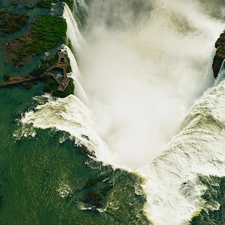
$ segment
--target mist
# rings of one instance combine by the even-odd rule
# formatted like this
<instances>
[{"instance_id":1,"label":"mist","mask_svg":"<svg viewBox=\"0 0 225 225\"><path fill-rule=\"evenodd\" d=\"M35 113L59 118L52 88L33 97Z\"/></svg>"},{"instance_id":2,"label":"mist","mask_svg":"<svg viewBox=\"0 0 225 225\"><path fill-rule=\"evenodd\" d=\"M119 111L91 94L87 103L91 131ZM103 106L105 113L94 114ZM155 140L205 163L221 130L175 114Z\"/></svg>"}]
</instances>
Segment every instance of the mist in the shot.
<instances>
[{"instance_id":1,"label":"mist","mask_svg":"<svg viewBox=\"0 0 225 225\"><path fill-rule=\"evenodd\" d=\"M161 154L165 145L180 129L180 125L186 111L207 88L213 85L213 77L210 65L214 42L223 29L222 22L210 16L207 10L203 7L201 2L191 1L180 1L174 0L169 2L165 0L158 1L142 1L135 7L135 1L108 1L95 0L87 6L88 12L87 24L83 34L86 43L82 46L82 50L79 55L79 67L82 77L80 81L89 99L87 105L91 112L94 123L94 127L112 153L110 161L120 166L125 166L134 170L145 165Z\"/></svg>"}]
</instances>

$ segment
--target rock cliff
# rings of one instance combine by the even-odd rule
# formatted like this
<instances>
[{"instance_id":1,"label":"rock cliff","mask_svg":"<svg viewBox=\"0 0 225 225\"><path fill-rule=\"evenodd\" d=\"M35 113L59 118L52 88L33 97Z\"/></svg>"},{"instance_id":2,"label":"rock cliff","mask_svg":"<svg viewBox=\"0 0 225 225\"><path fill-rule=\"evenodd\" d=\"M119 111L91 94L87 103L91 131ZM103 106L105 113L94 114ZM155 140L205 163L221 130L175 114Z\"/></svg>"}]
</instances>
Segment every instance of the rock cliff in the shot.
<instances>
[{"instance_id":1,"label":"rock cliff","mask_svg":"<svg viewBox=\"0 0 225 225\"><path fill-rule=\"evenodd\" d=\"M220 67L223 61L224 58L225 60L225 31L222 31L224 32L220 34L220 36L215 43L215 47L217 48L216 53L213 60L212 66L214 77L216 78L220 69Z\"/></svg>"}]
</instances>

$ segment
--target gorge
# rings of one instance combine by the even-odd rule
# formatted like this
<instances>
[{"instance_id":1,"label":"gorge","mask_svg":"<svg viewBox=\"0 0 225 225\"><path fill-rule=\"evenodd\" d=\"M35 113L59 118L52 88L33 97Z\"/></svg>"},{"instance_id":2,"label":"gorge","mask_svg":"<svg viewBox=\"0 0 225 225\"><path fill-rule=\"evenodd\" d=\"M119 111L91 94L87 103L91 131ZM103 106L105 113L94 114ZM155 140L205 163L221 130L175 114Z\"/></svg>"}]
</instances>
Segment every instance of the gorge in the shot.
<instances>
[{"instance_id":1,"label":"gorge","mask_svg":"<svg viewBox=\"0 0 225 225\"><path fill-rule=\"evenodd\" d=\"M74 11L64 4L63 16L67 23L67 32L68 44L65 48L70 59L73 80L75 84L75 95L70 95L64 98L54 98L49 95L36 95L35 102L24 106L17 125L12 127L15 143L6 149L20 149L8 151L11 156L18 154L21 158L22 174L29 184L28 188L36 196L34 200L29 200L35 213L26 217L33 221L41 221L42 213L37 210L37 198L46 208L46 218L50 207L55 220L69 224L74 224L74 217L78 218L78 224L126 224L180 225L185 224L223 224L223 213L224 208L223 195L225 167L224 148L225 104L224 100L225 86L224 79L215 86L212 67L218 72L221 64L221 51L217 50L215 58L214 44L224 29L225 7L223 1L184 1L148 0L136 1L102 0L84 1L74 1ZM82 146L95 153L96 159L79 155L77 146ZM26 160L31 160L36 175L28 175ZM12 168L8 173L4 172L10 182L15 182L14 173ZM25 148L30 142L34 147L25 158ZM7 171L6 156L2 156L2 170ZM33 186L27 180L35 177L39 177ZM9 222L6 207L2 217ZM94 208L86 203L91 198L95 198L99 201L91 200ZM40 157L41 168L33 160ZM4 186L12 187L2 178ZM59 205L54 208L51 198ZM28 203L22 198L24 208ZM216 45L223 45L220 38ZM45 146L43 152L39 146ZM82 158L85 163L81 167ZM73 154L67 157L63 154ZM45 184L51 181L51 186ZM47 200L41 197L42 193Z\"/></svg>"}]
</instances>

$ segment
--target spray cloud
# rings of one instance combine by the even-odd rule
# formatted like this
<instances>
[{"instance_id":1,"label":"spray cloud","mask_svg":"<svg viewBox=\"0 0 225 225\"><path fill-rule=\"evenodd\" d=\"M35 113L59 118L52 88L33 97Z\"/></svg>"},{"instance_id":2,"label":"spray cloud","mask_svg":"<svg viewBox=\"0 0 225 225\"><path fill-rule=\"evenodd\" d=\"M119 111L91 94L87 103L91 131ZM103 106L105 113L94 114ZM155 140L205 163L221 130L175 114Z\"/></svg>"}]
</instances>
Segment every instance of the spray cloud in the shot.
<instances>
[{"instance_id":1,"label":"spray cloud","mask_svg":"<svg viewBox=\"0 0 225 225\"><path fill-rule=\"evenodd\" d=\"M88 106L92 111L96 129L102 138L107 144L112 153L111 160L118 165L136 169L149 162L160 154L164 146L174 134L179 131L179 126L185 111L207 86L202 87L205 69L213 47L214 38L220 33L223 27L220 21L209 17L200 2L192 1L187 2L174 0L169 2L164 0L158 1L140 1L138 5L135 1L108 1L94 0L88 7L87 25L84 34L86 42L80 55L80 69L83 79L82 84L89 98ZM212 80L207 85L212 85ZM211 75L211 69L207 72Z\"/></svg>"}]
</instances>

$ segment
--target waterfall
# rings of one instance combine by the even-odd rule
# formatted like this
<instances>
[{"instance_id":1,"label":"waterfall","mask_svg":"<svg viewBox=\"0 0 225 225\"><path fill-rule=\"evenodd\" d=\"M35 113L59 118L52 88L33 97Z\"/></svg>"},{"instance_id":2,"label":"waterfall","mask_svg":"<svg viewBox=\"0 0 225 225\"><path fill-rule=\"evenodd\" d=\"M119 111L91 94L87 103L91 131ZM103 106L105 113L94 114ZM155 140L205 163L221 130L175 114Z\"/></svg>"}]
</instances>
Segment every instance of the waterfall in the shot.
<instances>
[{"instance_id":1,"label":"waterfall","mask_svg":"<svg viewBox=\"0 0 225 225\"><path fill-rule=\"evenodd\" d=\"M82 79L80 74L78 66L75 58L73 54L68 46L64 45L63 49L61 50L63 51L65 50L68 55L69 59L70 59L70 63L72 71L72 73L70 75L73 79L74 80L75 90L74 94L81 100L82 100L82 102L86 103L88 102L88 98L81 84L80 85L80 80Z\"/></svg>"},{"instance_id":2,"label":"waterfall","mask_svg":"<svg viewBox=\"0 0 225 225\"><path fill-rule=\"evenodd\" d=\"M225 147L224 142L225 134L224 130L225 124L225 101L224 97L225 91L225 80L218 85L210 89L188 110L184 124L184 129L178 135L174 136L170 143L167 145L163 154L152 162L150 165L139 171L144 177L148 177L145 185L145 189L148 194L148 201L147 210L151 216L150 218L157 224L163 225L168 224L179 225L190 219L190 217L203 207L205 201L199 197L204 193L206 187L197 180L199 174L208 176L213 175L220 176L224 176L225 172ZM214 209L219 209L214 207L210 206Z\"/></svg>"},{"instance_id":3,"label":"waterfall","mask_svg":"<svg viewBox=\"0 0 225 225\"><path fill-rule=\"evenodd\" d=\"M221 65L220 69L218 73L217 79L216 79L214 84L215 86L219 84L220 82L224 80L225 76L225 61L224 59Z\"/></svg>"},{"instance_id":4,"label":"waterfall","mask_svg":"<svg viewBox=\"0 0 225 225\"><path fill-rule=\"evenodd\" d=\"M96 157L100 160L107 158L110 153L107 148L107 145L101 140L99 136L93 128L93 122L91 118L91 114L87 107L76 97L72 95L70 95L63 99L59 98L56 100L47 95L44 97L48 99L46 104L36 106L35 112L32 110L26 113L25 114L21 121L23 125L22 130L14 134L18 137L21 136L20 133L24 136L33 135L34 132L32 127L27 126L27 124L33 124L33 127L44 129L51 128L55 128L55 129L68 132L71 136L71 138L75 140L75 144L79 146L84 146L91 152L95 152ZM46 121L46 117L48 118ZM42 116L45 115L45 117Z\"/></svg>"},{"instance_id":5,"label":"waterfall","mask_svg":"<svg viewBox=\"0 0 225 225\"><path fill-rule=\"evenodd\" d=\"M179 225L187 223L196 212L205 207L205 202L201 197L206 188L198 180L198 174L223 176L225 172L224 142L225 110L224 96L225 92L225 81L221 81L218 85L211 88L213 82L202 82L211 72L209 68L205 70L210 59L210 55L215 38L223 29L222 21L209 16L206 5L200 0L197 5L194 1L180 1L174 0L169 4L167 0L153 1L142 1L144 8L136 10L130 2L115 0L93 0L89 5L90 14L84 39L80 33L74 17L65 3L64 15L68 25L67 35L71 42L75 52L79 54L79 69L76 61L69 49L67 50L72 66L73 75L76 85L78 98L72 95L65 98L56 100L50 99L43 105L37 106L35 110L27 112L21 120L24 126L23 136L27 132L27 123L42 129L53 128L70 133L78 145L83 145L96 153L97 159L109 164L135 172L145 178L144 188L147 198L145 210L149 219L158 225ZM209 88L199 100L203 90Z\"/></svg>"},{"instance_id":6,"label":"waterfall","mask_svg":"<svg viewBox=\"0 0 225 225\"><path fill-rule=\"evenodd\" d=\"M67 36L71 42L73 49L74 47L75 52L79 54L79 53L81 50L81 46L84 41L84 40L78 28L76 21L73 16L73 15L69 8L67 4L64 4L64 11L63 16L66 20L68 28L67 29Z\"/></svg>"}]
</instances>

